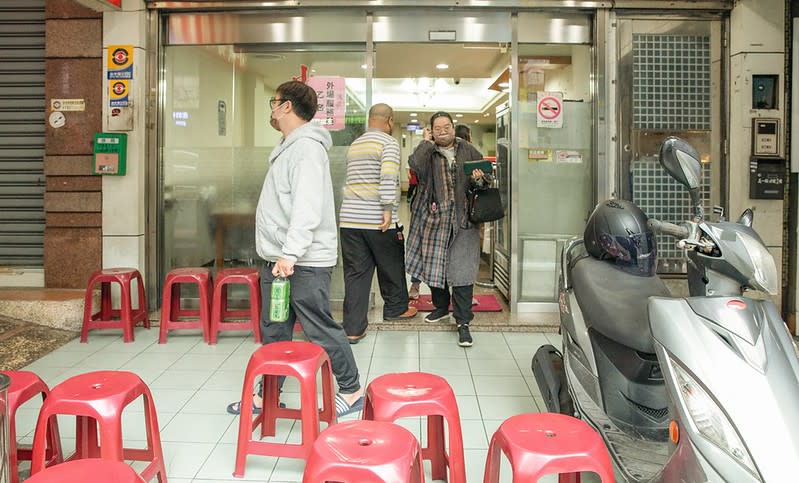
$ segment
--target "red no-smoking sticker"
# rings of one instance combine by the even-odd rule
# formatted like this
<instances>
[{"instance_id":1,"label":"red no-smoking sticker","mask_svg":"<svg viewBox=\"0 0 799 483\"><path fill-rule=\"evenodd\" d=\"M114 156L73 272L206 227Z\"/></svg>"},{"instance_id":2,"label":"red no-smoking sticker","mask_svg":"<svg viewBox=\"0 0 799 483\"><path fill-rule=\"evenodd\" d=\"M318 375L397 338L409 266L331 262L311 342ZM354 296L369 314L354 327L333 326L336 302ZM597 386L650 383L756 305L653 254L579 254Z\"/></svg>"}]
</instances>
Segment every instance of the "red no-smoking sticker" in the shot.
<instances>
[{"instance_id":1,"label":"red no-smoking sticker","mask_svg":"<svg viewBox=\"0 0 799 483\"><path fill-rule=\"evenodd\" d=\"M561 110L562 108L561 101L555 97L548 96L541 99L538 104L538 111L540 115L546 119L554 119L560 116Z\"/></svg>"},{"instance_id":2,"label":"red no-smoking sticker","mask_svg":"<svg viewBox=\"0 0 799 483\"><path fill-rule=\"evenodd\" d=\"M562 127L562 114L563 106L562 95L559 93L551 93L539 92L537 104L536 108L537 112L537 126L541 127L558 128Z\"/></svg>"}]
</instances>

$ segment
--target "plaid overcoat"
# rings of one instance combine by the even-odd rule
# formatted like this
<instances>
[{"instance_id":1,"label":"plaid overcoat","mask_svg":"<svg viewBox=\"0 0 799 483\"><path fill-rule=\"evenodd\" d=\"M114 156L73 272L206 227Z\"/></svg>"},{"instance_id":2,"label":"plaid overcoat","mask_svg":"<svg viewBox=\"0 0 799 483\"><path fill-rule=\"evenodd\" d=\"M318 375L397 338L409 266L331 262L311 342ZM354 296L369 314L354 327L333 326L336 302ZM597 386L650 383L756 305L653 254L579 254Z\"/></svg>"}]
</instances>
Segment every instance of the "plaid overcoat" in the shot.
<instances>
[{"instance_id":1,"label":"plaid overcoat","mask_svg":"<svg viewBox=\"0 0 799 483\"><path fill-rule=\"evenodd\" d=\"M417 192L411 207L411 219L406 249L406 270L411 275L434 287L471 285L476 281L479 264L480 249L478 227L468 220L467 209L467 193L474 183L470 175L464 173L463 162L483 159L482 154L470 143L456 138L455 164L450 171L446 158L433 142L421 141L409 159L409 167L415 171L418 178Z\"/></svg>"}]
</instances>

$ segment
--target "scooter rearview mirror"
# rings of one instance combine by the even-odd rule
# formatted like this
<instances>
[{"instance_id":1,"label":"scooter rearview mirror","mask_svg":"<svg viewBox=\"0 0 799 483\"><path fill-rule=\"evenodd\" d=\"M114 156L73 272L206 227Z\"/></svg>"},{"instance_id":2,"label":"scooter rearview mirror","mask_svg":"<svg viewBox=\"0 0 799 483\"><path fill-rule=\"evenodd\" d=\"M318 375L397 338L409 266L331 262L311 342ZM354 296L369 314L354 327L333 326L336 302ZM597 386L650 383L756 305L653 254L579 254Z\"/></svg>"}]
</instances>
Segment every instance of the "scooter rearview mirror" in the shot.
<instances>
[{"instance_id":1,"label":"scooter rearview mirror","mask_svg":"<svg viewBox=\"0 0 799 483\"><path fill-rule=\"evenodd\" d=\"M736 223L749 227L751 227L753 223L754 214L751 208L746 208L743 212Z\"/></svg>"},{"instance_id":2,"label":"scooter rearview mirror","mask_svg":"<svg viewBox=\"0 0 799 483\"><path fill-rule=\"evenodd\" d=\"M700 157L695 148L685 141L677 137L671 136L664 141L660 151L660 162L664 169L676 180L690 190L695 190L699 188L701 176L701 168Z\"/></svg>"}]
</instances>

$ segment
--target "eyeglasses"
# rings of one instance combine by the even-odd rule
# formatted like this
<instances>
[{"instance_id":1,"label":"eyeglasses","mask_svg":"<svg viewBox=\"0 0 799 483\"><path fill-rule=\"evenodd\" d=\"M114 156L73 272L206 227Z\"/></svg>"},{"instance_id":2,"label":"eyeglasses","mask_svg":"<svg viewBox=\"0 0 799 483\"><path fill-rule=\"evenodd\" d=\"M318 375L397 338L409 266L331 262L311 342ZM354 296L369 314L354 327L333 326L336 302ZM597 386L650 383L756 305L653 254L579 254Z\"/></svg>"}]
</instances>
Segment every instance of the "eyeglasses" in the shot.
<instances>
[{"instance_id":1,"label":"eyeglasses","mask_svg":"<svg viewBox=\"0 0 799 483\"><path fill-rule=\"evenodd\" d=\"M442 126L433 128L433 132L437 134L439 134L447 132L453 129L453 127L450 123L449 125Z\"/></svg>"},{"instance_id":2,"label":"eyeglasses","mask_svg":"<svg viewBox=\"0 0 799 483\"><path fill-rule=\"evenodd\" d=\"M290 100L291 99L280 99L273 97L269 99L270 107L273 111L275 109L286 102Z\"/></svg>"}]
</instances>

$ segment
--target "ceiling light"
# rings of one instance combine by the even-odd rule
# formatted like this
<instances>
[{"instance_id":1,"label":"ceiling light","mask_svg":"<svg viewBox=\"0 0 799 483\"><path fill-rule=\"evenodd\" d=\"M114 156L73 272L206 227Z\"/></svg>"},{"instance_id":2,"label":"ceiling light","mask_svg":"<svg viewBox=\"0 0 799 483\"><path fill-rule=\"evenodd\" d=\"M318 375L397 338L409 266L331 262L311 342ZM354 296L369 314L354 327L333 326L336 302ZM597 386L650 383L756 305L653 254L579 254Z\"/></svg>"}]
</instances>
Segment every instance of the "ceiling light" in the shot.
<instances>
[{"instance_id":1,"label":"ceiling light","mask_svg":"<svg viewBox=\"0 0 799 483\"><path fill-rule=\"evenodd\" d=\"M510 86L510 83L508 82L501 82L497 85L500 87L505 88Z\"/></svg>"},{"instance_id":2,"label":"ceiling light","mask_svg":"<svg viewBox=\"0 0 799 483\"><path fill-rule=\"evenodd\" d=\"M475 123L479 123L480 121L481 120L477 119L473 122Z\"/></svg>"},{"instance_id":3,"label":"ceiling light","mask_svg":"<svg viewBox=\"0 0 799 483\"><path fill-rule=\"evenodd\" d=\"M453 119L453 124L456 123L458 123L458 121L456 118L454 121Z\"/></svg>"},{"instance_id":4,"label":"ceiling light","mask_svg":"<svg viewBox=\"0 0 799 483\"><path fill-rule=\"evenodd\" d=\"M436 68L440 70L444 70L449 68L449 65L445 63L440 63L436 65Z\"/></svg>"},{"instance_id":5,"label":"ceiling light","mask_svg":"<svg viewBox=\"0 0 799 483\"><path fill-rule=\"evenodd\" d=\"M463 115L463 114L459 113L455 115L457 117L459 118L464 116Z\"/></svg>"},{"instance_id":6,"label":"ceiling light","mask_svg":"<svg viewBox=\"0 0 799 483\"><path fill-rule=\"evenodd\" d=\"M362 69L366 69L367 68L367 64L362 64L361 67Z\"/></svg>"},{"instance_id":7,"label":"ceiling light","mask_svg":"<svg viewBox=\"0 0 799 483\"><path fill-rule=\"evenodd\" d=\"M416 117L419 115L416 113L410 113L410 117Z\"/></svg>"},{"instance_id":8,"label":"ceiling light","mask_svg":"<svg viewBox=\"0 0 799 483\"><path fill-rule=\"evenodd\" d=\"M483 114L483 117L487 117L491 114L487 112Z\"/></svg>"}]
</instances>

